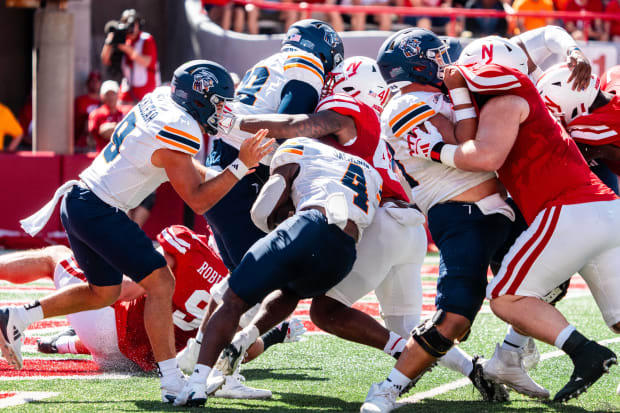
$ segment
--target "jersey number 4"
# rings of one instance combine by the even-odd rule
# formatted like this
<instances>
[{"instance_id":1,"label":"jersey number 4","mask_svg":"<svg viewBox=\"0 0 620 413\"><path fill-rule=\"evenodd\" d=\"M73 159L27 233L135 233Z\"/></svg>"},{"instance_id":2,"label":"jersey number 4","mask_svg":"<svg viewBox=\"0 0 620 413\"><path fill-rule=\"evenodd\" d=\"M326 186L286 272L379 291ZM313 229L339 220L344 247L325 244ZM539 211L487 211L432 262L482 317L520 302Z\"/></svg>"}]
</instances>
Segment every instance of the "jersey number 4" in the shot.
<instances>
[{"instance_id":1,"label":"jersey number 4","mask_svg":"<svg viewBox=\"0 0 620 413\"><path fill-rule=\"evenodd\" d=\"M121 144L130 132L135 128L136 120L136 114L132 111L117 125L112 135L110 143L106 146L103 152L104 159L108 162L110 162L116 158L119 154Z\"/></svg>"},{"instance_id":2,"label":"jersey number 4","mask_svg":"<svg viewBox=\"0 0 620 413\"><path fill-rule=\"evenodd\" d=\"M254 105L256 99L256 95L266 83L269 76L269 70L263 66L253 67L251 71L246 72L237 91L237 96L239 96L241 102L247 105Z\"/></svg>"},{"instance_id":3,"label":"jersey number 4","mask_svg":"<svg viewBox=\"0 0 620 413\"><path fill-rule=\"evenodd\" d=\"M367 214L368 212L368 195L366 186L366 182L363 170L360 166L352 163L350 163L345 174L341 180L342 184L351 189L356 193L353 200L354 204Z\"/></svg>"}]
</instances>

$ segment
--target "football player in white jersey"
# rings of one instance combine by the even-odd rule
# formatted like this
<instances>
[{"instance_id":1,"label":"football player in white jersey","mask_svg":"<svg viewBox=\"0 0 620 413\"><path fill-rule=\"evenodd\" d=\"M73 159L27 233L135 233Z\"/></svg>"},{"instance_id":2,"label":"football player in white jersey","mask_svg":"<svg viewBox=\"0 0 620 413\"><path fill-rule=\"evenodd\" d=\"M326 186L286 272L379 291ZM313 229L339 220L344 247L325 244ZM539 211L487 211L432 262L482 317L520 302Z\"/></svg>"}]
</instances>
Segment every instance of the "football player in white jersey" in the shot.
<instances>
[{"instance_id":1,"label":"football player in white jersey","mask_svg":"<svg viewBox=\"0 0 620 413\"><path fill-rule=\"evenodd\" d=\"M72 285L52 295L21 307L7 307L0 309L0 346L3 356L16 368L22 368L21 346L24 330L32 323L45 318L105 307L115 302L120 293L123 273L127 275L146 291L144 322L161 375L162 400L170 403L182 388L185 380L176 363L171 309L174 286L174 277L163 256L154 249L152 242L138 226L128 218L126 211L136 206L162 183L169 181L184 201L198 213L202 213L213 205L241 179L247 171L269 152L271 142L260 144L267 132L262 131L242 145L238 158L227 170L214 174L192 160L202 145L202 131L214 132L225 101L233 98L233 82L226 69L214 62L199 60L183 64L175 71L171 87L160 87L143 98L116 127L111 141L87 169L80 174L80 181L69 181L59 188L54 197L41 211L21 223L30 234L38 232L47 221L60 197L64 195L61 207L61 219L77 261L89 283Z\"/></svg>"},{"instance_id":2,"label":"football player in white jersey","mask_svg":"<svg viewBox=\"0 0 620 413\"><path fill-rule=\"evenodd\" d=\"M289 29L279 52L257 63L244 76L236 91L238 101L228 104L226 108L236 114L253 114L276 113L296 114L313 112L319 99L326 75L343 60L344 49L342 41L337 33L327 24L318 20L302 20L292 25ZM245 178L213 208L204 215L212 229L224 263L231 270L237 266L250 246L264 235L251 221L249 211L260 189L269 176L268 166L270 158L266 157L255 173ZM253 135L237 130L230 133L220 133L214 141L213 148L206 165L216 168L225 168L236 159L240 143Z\"/></svg>"},{"instance_id":3,"label":"football player in white jersey","mask_svg":"<svg viewBox=\"0 0 620 413\"><path fill-rule=\"evenodd\" d=\"M487 280L487 269L494 256L509 239L515 213L502 194L502 188L493 173L464 172L430 161L422 161L411 155L413 140L410 132L415 126L427 120L443 129L450 140L456 142L469 125L476 111L461 107L457 94L450 99L441 93L443 71L450 61L446 58L448 51L438 37L429 31L415 28L403 30L388 38L379 51L378 64L386 81L399 93L388 104L382 116L383 134L395 150L394 157L400 164L412 188L412 198L427 216L431 233L440 250L440 272L436 302L438 311L433 318L413 331L413 347L410 342L397 363L398 368L404 363L415 364L415 373L406 375L395 367L386 381L373 385L361 410L365 412L386 412L393 409L395 400L403 389L409 385L410 379L421 375L439 356L444 363L458 363L458 357L450 357L451 349L455 341L464 339L483 302ZM511 383L517 388L533 396L548 397L549 393L526 376L523 382ZM520 365L521 361L518 356L514 361ZM503 394L498 390L494 397Z\"/></svg>"},{"instance_id":4,"label":"football player in white jersey","mask_svg":"<svg viewBox=\"0 0 620 413\"><path fill-rule=\"evenodd\" d=\"M252 208L252 219L259 228L271 232L252 246L239 265L230 275L228 289L224 295L223 302L208 321L204 335L210 339L203 342L198 362L182 393L178 396L175 405L204 405L208 394L206 380L220 353L231 342L241 314L275 290L296 303L301 299L322 295L346 276L352 268L356 255L356 245L364 229L371 223L380 202L382 179L378 172L362 159L348 154L309 138L296 138L286 142L276 151L271 163L271 175ZM257 327L251 326L243 330L254 341L258 335ZM295 215L287 217L293 209Z\"/></svg>"}]
</instances>

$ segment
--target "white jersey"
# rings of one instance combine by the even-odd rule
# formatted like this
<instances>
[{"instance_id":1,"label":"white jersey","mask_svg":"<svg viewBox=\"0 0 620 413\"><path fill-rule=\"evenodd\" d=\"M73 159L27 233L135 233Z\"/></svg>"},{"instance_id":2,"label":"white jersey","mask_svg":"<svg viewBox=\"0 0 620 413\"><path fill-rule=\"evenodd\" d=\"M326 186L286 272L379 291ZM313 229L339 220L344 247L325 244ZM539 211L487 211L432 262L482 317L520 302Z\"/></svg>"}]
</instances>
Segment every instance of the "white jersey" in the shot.
<instances>
[{"instance_id":1,"label":"white jersey","mask_svg":"<svg viewBox=\"0 0 620 413\"><path fill-rule=\"evenodd\" d=\"M451 102L442 93L422 92L413 92L402 95L398 95L391 99L382 113L382 136L394 149L394 159L404 168L405 178L412 187L411 200L416 203L426 216L433 205L451 199L467 190L495 177L494 172L467 172L436 162L419 158L410 155L409 132L416 126L431 118L437 114L441 114L454 123L454 112Z\"/></svg>"},{"instance_id":2,"label":"white jersey","mask_svg":"<svg viewBox=\"0 0 620 413\"><path fill-rule=\"evenodd\" d=\"M156 167L151 163L151 156L158 149L170 149L196 156L202 145L202 133L197 122L170 98L170 87L159 87L152 93L146 95L127 115L116 127L110 142L87 169L80 174L82 181L102 200L110 205L125 211L136 207L161 184L169 180L164 169Z\"/></svg>"},{"instance_id":3,"label":"white jersey","mask_svg":"<svg viewBox=\"0 0 620 413\"><path fill-rule=\"evenodd\" d=\"M286 47L280 52L260 61L245 74L236 91L236 96L239 100L226 105L235 115L252 115L277 113L281 100L283 87L291 80L298 80L309 84L316 90L319 97L323 87L325 75L322 62L315 56L309 53L293 47ZM227 134L218 134L218 138L238 149L243 141L253 135L234 128ZM267 156L261 162L268 166L271 158Z\"/></svg>"},{"instance_id":4,"label":"white jersey","mask_svg":"<svg viewBox=\"0 0 620 413\"><path fill-rule=\"evenodd\" d=\"M348 218L356 223L360 231L370 224L380 203L382 179L379 173L365 161L358 157L343 152L310 138L297 138L287 140L276 152L271 163L271 173L280 166L294 162L300 166L299 172L292 184L291 193L291 198L298 211L310 206L326 207L327 201L330 196L337 193L342 193L346 196L348 211Z\"/></svg>"}]
</instances>

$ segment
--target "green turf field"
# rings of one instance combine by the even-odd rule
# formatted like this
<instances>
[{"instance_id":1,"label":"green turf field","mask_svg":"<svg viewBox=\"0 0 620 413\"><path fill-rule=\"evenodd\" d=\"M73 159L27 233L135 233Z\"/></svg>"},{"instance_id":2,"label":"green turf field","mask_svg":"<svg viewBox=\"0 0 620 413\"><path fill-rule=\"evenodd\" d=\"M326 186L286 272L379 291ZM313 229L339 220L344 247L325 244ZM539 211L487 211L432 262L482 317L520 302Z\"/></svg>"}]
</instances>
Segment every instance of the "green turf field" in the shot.
<instances>
[{"instance_id":1,"label":"green turf field","mask_svg":"<svg viewBox=\"0 0 620 413\"><path fill-rule=\"evenodd\" d=\"M248 385L273 390L274 398L267 401L237 401L210 398L205 408L219 412L319 412L358 412L371 383L383 380L394 364L393 360L379 351L321 334L315 334L299 343L274 346L256 360L244 366L241 373L246 376ZM159 381L155 375L136 376L123 379L95 379L7 380L6 373L0 372L0 407L2 402L2 393L25 392L54 392L59 394L41 400L6 408L10 412L42 412L175 411L192 411L200 409L178 408L161 404L159 400ZM620 368L614 366L611 371L595 384L586 394L566 404L554 404L531 400L515 393L511 393L511 403L491 404L481 402L478 394L469 383L460 387L456 381L463 379L458 374L438 367L424 377L413 390L401 399L410 400L396 412L473 412L567 412L620 411L620 395L615 394L620 378ZM610 348L620 354L620 336L615 335L605 326L593 300L588 296L566 298L558 307L584 334L599 341L611 339ZM490 358L497 341L504 337L505 325L489 313L479 315L468 341L461 346L472 354L482 354ZM564 385L571 373L571 365L566 355L543 360L531 374L540 384L550 389L552 396ZM20 296L25 301L38 293L11 293L1 298L14 300ZM539 350L543 354L555 351L553 347L539 343ZM436 388L449 383L455 384L456 389L444 391ZM25 353L26 357L41 357L37 354ZM430 390L435 390L432 397L424 397Z\"/></svg>"}]
</instances>

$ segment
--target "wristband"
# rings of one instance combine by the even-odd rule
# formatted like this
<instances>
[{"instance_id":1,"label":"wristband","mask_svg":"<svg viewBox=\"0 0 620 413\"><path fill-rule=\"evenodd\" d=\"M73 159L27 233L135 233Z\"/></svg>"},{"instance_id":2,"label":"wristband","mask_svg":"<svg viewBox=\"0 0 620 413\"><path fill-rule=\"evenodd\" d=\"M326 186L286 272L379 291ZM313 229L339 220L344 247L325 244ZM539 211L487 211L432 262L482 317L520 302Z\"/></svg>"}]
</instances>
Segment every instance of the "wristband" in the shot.
<instances>
[{"instance_id":1,"label":"wristband","mask_svg":"<svg viewBox=\"0 0 620 413\"><path fill-rule=\"evenodd\" d=\"M470 107L468 108L460 109L455 111L455 121L458 122L465 119L477 118L477 114L475 109L474 107Z\"/></svg>"},{"instance_id":2,"label":"wristband","mask_svg":"<svg viewBox=\"0 0 620 413\"><path fill-rule=\"evenodd\" d=\"M451 167L456 168L454 160L455 153L458 145L447 144L443 142L437 142L433 147L430 155L430 159L436 162L442 163L446 165Z\"/></svg>"},{"instance_id":3,"label":"wristband","mask_svg":"<svg viewBox=\"0 0 620 413\"><path fill-rule=\"evenodd\" d=\"M472 103L469 91L467 88L462 87L449 90L451 100L454 106L466 104L470 104Z\"/></svg>"},{"instance_id":4,"label":"wristband","mask_svg":"<svg viewBox=\"0 0 620 413\"><path fill-rule=\"evenodd\" d=\"M225 168L230 171L238 180L241 180L245 176L249 169L241 160L237 158L237 159L227 166L229 167Z\"/></svg>"}]
</instances>

